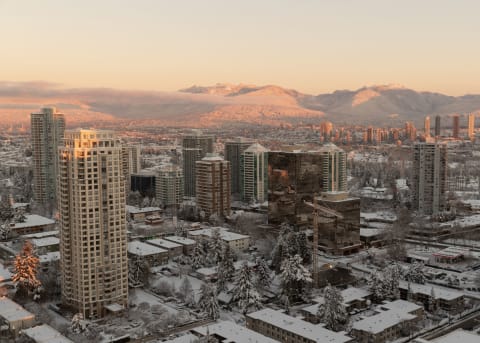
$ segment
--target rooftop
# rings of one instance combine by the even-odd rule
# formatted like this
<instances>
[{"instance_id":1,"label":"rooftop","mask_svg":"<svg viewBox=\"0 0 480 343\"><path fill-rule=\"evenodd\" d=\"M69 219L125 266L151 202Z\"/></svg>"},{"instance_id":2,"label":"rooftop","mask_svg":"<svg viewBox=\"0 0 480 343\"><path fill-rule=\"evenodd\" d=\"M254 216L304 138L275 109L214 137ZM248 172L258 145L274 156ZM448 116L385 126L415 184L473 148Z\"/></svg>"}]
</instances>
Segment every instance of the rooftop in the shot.
<instances>
[{"instance_id":1,"label":"rooftop","mask_svg":"<svg viewBox=\"0 0 480 343\"><path fill-rule=\"evenodd\" d=\"M168 251L164 249L145 243L138 241L133 241L128 243L128 253L135 255L142 256L157 255L155 254L167 253Z\"/></svg>"},{"instance_id":2,"label":"rooftop","mask_svg":"<svg viewBox=\"0 0 480 343\"><path fill-rule=\"evenodd\" d=\"M197 243L193 240L188 238L177 236L167 236L163 239L176 243L184 245L193 245Z\"/></svg>"},{"instance_id":3,"label":"rooftop","mask_svg":"<svg viewBox=\"0 0 480 343\"><path fill-rule=\"evenodd\" d=\"M51 219L34 214L28 215L29 214L25 215L25 220L26 221L17 223L12 227L15 229L19 229L33 227L37 226L54 225L55 221Z\"/></svg>"},{"instance_id":4,"label":"rooftop","mask_svg":"<svg viewBox=\"0 0 480 343\"><path fill-rule=\"evenodd\" d=\"M33 340L37 343L74 343L70 340L51 327L45 324L43 324L38 326L23 330L22 331L25 335Z\"/></svg>"},{"instance_id":5,"label":"rooftop","mask_svg":"<svg viewBox=\"0 0 480 343\"><path fill-rule=\"evenodd\" d=\"M220 336L224 338L223 343L279 343L275 340L260 334L252 330L229 321L220 321L222 322L215 323L205 326L203 326L193 329L193 331L198 333L203 336L207 335L207 329L210 335L216 335Z\"/></svg>"},{"instance_id":6,"label":"rooftop","mask_svg":"<svg viewBox=\"0 0 480 343\"><path fill-rule=\"evenodd\" d=\"M34 319L35 315L24 309L24 308L8 298L2 297L0 300L0 317L10 322L13 322L21 320L25 320Z\"/></svg>"}]
</instances>

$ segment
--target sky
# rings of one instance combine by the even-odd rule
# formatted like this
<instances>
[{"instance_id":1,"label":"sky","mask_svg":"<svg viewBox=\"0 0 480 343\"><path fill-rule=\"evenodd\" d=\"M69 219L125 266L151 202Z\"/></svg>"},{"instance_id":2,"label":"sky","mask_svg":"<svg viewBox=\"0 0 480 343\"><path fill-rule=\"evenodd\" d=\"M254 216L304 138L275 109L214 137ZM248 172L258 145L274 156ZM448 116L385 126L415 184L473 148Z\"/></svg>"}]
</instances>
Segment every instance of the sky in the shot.
<instances>
[{"instance_id":1,"label":"sky","mask_svg":"<svg viewBox=\"0 0 480 343\"><path fill-rule=\"evenodd\" d=\"M40 80L58 83L68 87L111 87L116 88L173 91L193 85L211 85L218 83L274 84L312 94L329 92L339 89L355 89L368 85L397 83L413 89L435 91L453 95L480 93L480 45L477 37L480 32L480 1L474 0L132 0L29 0L0 0L0 81L27 81Z\"/></svg>"}]
</instances>

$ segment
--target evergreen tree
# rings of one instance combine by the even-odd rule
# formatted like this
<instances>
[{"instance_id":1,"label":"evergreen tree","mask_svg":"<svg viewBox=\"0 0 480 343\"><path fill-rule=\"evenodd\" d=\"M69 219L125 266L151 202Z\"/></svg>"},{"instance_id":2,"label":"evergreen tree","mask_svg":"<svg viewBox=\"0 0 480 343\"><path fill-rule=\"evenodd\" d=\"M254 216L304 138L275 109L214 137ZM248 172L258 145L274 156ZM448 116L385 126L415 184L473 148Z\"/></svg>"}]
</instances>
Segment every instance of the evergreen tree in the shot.
<instances>
[{"instance_id":1,"label":"evergreen tree","mask_svg":"<svg viewBox=\"0 0 480 343\"><path fill-rule=\"evenodd\" d=\"M34 254L33 247L30 241L26 241L23 247L21 252L15 257L14 264L14 269L15 271L12 277L12 281L16 283L18 287L20 292L24 292L27 293L33 291L41 285L40 281L37 278L37 270L39 263L39 259Z\"/></svg>"},{"instance_id":2,"label":"evergreen tree","mask_svg":"<svg viewBox=\"0 0 480 343\"><path fill-rule=\"evenodd\" d=\"M234 260L234 256L229 244L224 243L222 251L222 256L219 264L217 268L218 281L217 282L217 289L220 293L220 291L226 290L226 285L228 281L232 281L235 273Z\"/></svg>"},{"instance_id":3,"label":"evergreen tree","mask_svg":"<svg viewBox=\"0 0 480 343\"><path fill-rule=\"evenodd\" d=\"M335 287L329 285L325 287L324 294L324 303L320 306L318 311L318 315L323 323L324 323L326 328L337 332L343 330L347 324L348 320L348 316L345 307L343 303L343 298L339 290Z\"/></svg>"},{"instance_id":4,"label":"evergreen tree","mask_svg":"<svg viewBox=\"0 0 480 343\"><path fill-rule=\"evenodd\" d=\"M201 245L202 244L197 243L194 248L192 256L192 268L196 270L197 269L204 267L205 263L205 257L203 249Z\"/></svg>"},{"instance_id":5,"label":"evergreen tree","mask_svg":"<svg viewBox=\"0 0 480 343\"><path fill-rule=\"evenodd\" d=\"M301 232L296 233L296 242L297 250L298 254L302 257L303 263L308 264L311 262L311 249L308 247L307 242L307 237L304 231L299 231Z\"/></svg>"},{"instance_id":6,"label":"evergreen tree","mask_svg":"<svg viewBox=\"0 0 480 343\"><path fill-rule=\"evenodd\" d=\"M188 306L193 305L194 303L194 294L192 286L190 281L188 277L184 277L182 282L179 288L179 294L182 301Z\"/></svg>"},{"instance_id":7,"label":"evergreen tree","mask_svg":"<svg viewBox=\"0 0 480 343\"><path fill-rule=\"evenodd\" d=\"M128 260L129 274L129 280L134 284L138 284L140 283L144 285L148 285L150 274L150 265L145 259L140 256L136 256Z\"/></svg>"},{"instance_id":8,"label":"evergreen tree","mask_svg":"<svg viewBox=\"0 0 480 343\"><path fill-rule=\"evenodd\" d=\"M383 277L381 277L377 272L370 277L369 283L369 287L370 291L372 294L372 301L376 303L381 303L386 297L388 293Z\"/></svg>"},{"instance_id":9,"label":"evergreen tree","mask_svg":"<svg viewBox=\"0 0 480 343\"><path fill-rule=\"evenodd\" d=\"M435 291L433 286L432 285L430 296L428 300L428 309L430 312L435 313L437 310L438 309L436 296Z\"/></svg>"},{"instance_id":10,"label":"evergreen tree","mask_svg":"<svg viewBox=\"0 0 480 343\"><path fill-rule=\"evenodd\" d=\"M233 290L233 296L232 300L236 303L241 310L243 314L246 314L250 307L260 308L260 297L253 283L250 267L248 266L247 262L245 262L239 272L235 283L235 287Z\"/></svg>"},{"instance_id":11,"label":"evergreen tree","mask_svg":"<svg viewBox=\"0 0 480 343\"><path fill-rule=\"evenodd\" d=\"M213 228L212 231L211 239L209 243L208 257L211 264L216 265L221 261L223 249L223 242L221 238L220 228Z\"/></svg>"},{"instance_id":12,"label":"evergreen tree","mask_svg":"<svg viewBox=\"0 0 480 343\"><path fill-rule=\"evenodd\" d=\"M402 269L397 263L393 263L385 268L384 275L384 283L387 297L395 299L399 299L399 282L402 275Z\"/></svg>"},{"instance_id":13,"label":"evergreen tree","mask_svg":"<svg viewBox=\"0 0 480 343\"><path fill-rule=\"evenodd\" d=\"M424 267L423 263L420 263L416 262L411 265L406 274L405 277L406 280L412 282L412 283L425 284L426 280L426 277L424 271Z\"/></svg>"},{"instance_id":14,"label":"evergreen tree","mask_svg":"<svg viewBox=\"0 0 480 343\"><path fill-rule=\"evenodd\" d=\"M282 264L281 271L281 275L283 290L284 294L289 297L289 300L296 300L301 298L305 296L305 290L307 285L312 282L311 274L302 264L302 260L300 255L296 255L285 260Z\"/></svg>"},{"instance_id":15,"label":"evergreen tree","mask_svg":"<svg viewBox=\"0 0 480 343\"><path fill-rule=\"evenodd\" d=\"M201 285L200 293L200 297L197 306L200 310L207 314L211 319L215 320L219 318L220 311L216 295L216 291L214 289L210 284L205 283Z\"/></svg>"},{"instance_id":16,"label":"evergreen tree","mask_svg":"<svg viewBox=\"0 0 480 343\"><path fill-rule=\"evenodd\" d=\"M8 197L4 196L3 196L1 201L0 202L0 222L6 222L7 220L10 221L14 218L14 211Z\"/></svg>"},{"instance_id":17,"label":"evergreen tree","mask_svg":"<svg viewBox=\"0 0 480 343\"><path fill-rule=\"evenodd\" d=\"M259 288L263 290L267 289L270 285L271 281L271 272L264 258L258 258L257 261L256 276L257 274L257 281L256 283Z\"/></svg>"}]
</instances>

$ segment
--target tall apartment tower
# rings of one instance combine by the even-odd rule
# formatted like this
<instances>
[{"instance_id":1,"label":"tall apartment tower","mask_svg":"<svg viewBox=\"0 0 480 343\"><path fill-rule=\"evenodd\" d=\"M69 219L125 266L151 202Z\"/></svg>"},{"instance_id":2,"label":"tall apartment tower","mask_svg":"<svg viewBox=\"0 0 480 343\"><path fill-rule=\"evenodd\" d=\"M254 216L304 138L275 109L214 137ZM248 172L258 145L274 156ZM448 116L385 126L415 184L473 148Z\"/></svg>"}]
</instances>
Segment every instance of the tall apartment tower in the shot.
<instances>
[{"instance_id":1,"label":"tall apartment tower","mask_svg":"<svg viewBox=\"0 0 480 343\"><path fill-rule=\"evenodd\" d=\"M62 144L65 128L65 119L62 113L57 112L56 108L42 108L40 112L31 114L31 130L34 184L34 194L35 200L39 203L44 204L55 199L56 173L56 167L58 163L58 147Z\"/></svg>"},{"instance_id":2,"label":"tall apartment tower","mask_svg":"<svg viewBox=\"0 0 480 343\"><path fill-rule=\"evenodd\" d=\"M196 162L196 202L199 213L203 213L207 219L213 214L223 217L230 215L231 203L231 197L230 162L225 160L219 156L214 154L208 154L201 160Z\"/></svg>"},{"instance_id":3,"label":"tall apartment tower","mask_svg":"<svg viewBox=\"0 0 480 343\"><path fill-rule=\"evenodd\" d=\"M441 133L441 118L438 114L435 118L435 137L439 137Z\"/></svg>"},{"instance_id":4,"label":"tall apartment tower","mask_svg":"<svg viewBox=\"0 0 480 343\"><path fill-rule=\"evenodd\" d=\"M453 137L458 139L459 138L460 126L460 117L459 115L455 115L451 118L453 119L452 126Z\"/></svg>"},{"instance_id":5,"label":"tall apartment tower","mask_svg":"<svg viewBox=\"0 0 480 343\"><path fill-rule=\"evenodd\" d=\"M225 147L224 152L225 160L230 161L231 171L231 190L232 194L239 194L241 191L241 187L240 162L242 154L246 149L254 143L253 141L248 139L242 138L237 138L237 139L225 142Z\"/></svg>"},{"instance_id":6,"label":"tall apartment tower","mask_svg":"<svg viewBox=\"0 0 480 343\"><path fill-rule=\"evenodd\" d=\"M331 143L323 145L319 152L322 157L321 164L322 162L322 192L343 192L347 191L346 162L346 152L335 145Z\"/></svg>"},{"instance_id":7,"label":"tall apartment tower","mask_svg":"<svg viewBox=\"0 0 480 343\"><path fill-rule=\"evenodd\" d=\"M156 178L156 199L161 201L164 206L168 207L172 207L179 206L183 200L183 173L181 169L177 166L172 165L160 169Z\"/></svg>"},{"instance_id":8,"label":"tall apartment tower","mask_svg":"<svg viewBox=\"0 0 480 343\"><path fill-rule=\"evenodd\" d=\"M414 145L413 166L412 199L412 204L413 208L421 213L428 215L435 214L444 210L446 205L447 159L447 149L445 144L435 143L418 143Z\"/></svg>"},{"instance_id":9,"label":"tall apartment tower","mask_svg":"<svg viewBox=\"0 0 480 343\"><path fill-rule=\"evenodd\" d=\"M184 136L182 143L183 164L184 184L184 197L195 197L196 193L196 162L202 159L209 153L213 153L214 135L205 135L198 131L197 131L193 134Z\"/></svg>"},{"instance_id":10,"label":"tall apartment tower","mask_svg":"<svg viewBox=\"0 0 480 343\"><path fill-rule=\"evenodd\" d=\"M141 167L141 150L140 146L125 144L122 147L122 167L125 178L126 184L126 190L127 196L130 189L131 179L131 175L140 173Z\"/></svg>"},{"instance_id":11,"label":"tall apartment tower","mask_svg":"<svg viewBox=\"0 0 480 343\"><path fill-rule=\"evenodd\" d=\"M475 136L475 114L472 113L468 115L468 137L470 140L474 140Z\"/></svg>"},{"instance_id":12,"label":"tall apartment tower","mask_svg":"<svg viewBox=\"0 0 480 343\"><path fill-rule=\"evenodd\" d=\"M57 199L59 215L62 302L88 318L100 317L111 311L128 305L128 264L127 253L125 180L122 167L122 147L120 142L112 131L78 129L65 132L64 146L59 149L59 159L57 183Z\"/></svg>"},{"instance_id":13,"label":"tall apartment tower","mask_svg":"<svg viewBox=\"0 0 480 343\"><path fill-rule=\"evenodd\" d=\"M426 138L429 138L430 136L430 116L426 116L424 122L424 134Z\"/></svg>"},{"instance_id":14,"label":"tall apartment tower","mask_svg":"<svg viewBox=\"0 0 480 343\"><path fill-rule=\"evenodd\" d=\"M241 156L240 165L240 189L242 196L242 200L246 202L257 202L262 203L268 200L268 149L257 143L255 143L245 150Z\"/></svg>"}]
</instances>

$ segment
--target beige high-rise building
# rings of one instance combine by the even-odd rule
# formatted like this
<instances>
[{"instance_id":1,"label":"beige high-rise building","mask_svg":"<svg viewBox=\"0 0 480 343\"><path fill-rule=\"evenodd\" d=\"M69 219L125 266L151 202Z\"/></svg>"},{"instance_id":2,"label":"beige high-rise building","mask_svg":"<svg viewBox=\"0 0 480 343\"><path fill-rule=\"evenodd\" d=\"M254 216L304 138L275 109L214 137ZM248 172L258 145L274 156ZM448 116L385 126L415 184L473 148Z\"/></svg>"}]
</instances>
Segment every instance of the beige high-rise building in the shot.
<instances>
[{"instance_id":1,"label":"beige high-rise building","mask_svg":"<svg viewBox=\"0 0 480 343\"><path fill-rule=\"evenodd\" d=\"M268 200L268 149L257 143L255 143L245 150L241 156L240 165L240 188L242 196L242 200L246 202L257 202L262 203Z\"/></svg>"},{"instance_id":2,"label":"beige high-rise building","mask_svg":"<svg viewBox=\"0 0 480 343\"><path fill-rule=\"evenodd\" d=\"M225 160L219 156L214 154L209 154L201 160L196 162L196 201L198 212L203 214L207 220L212 214L216 214L220 217L224 217L230 215L231 203L231 197L230 162Z\"/></svg>"},{"instance_id":3,"label":"beige high-rise building","mask_svg":"<svg viewBox=\"0 0 480 343\"><path fill-rule=\"evenodd\" d=\"M122 167L126 182L126 190L127 196L130 189L131 175L140 173L141 167L141 151L140 146L125 144L122 147Z\"/></svg>"},{"instance_id":4,"label":"beige high-rise building","mask_svg":"<svg viewBox=\"0 0 480 343\"><path fill-rule=\"evenodd\" d=\"M426 116L424 122L424 133L426 138L429 138L430 136L430 116Z\"/></svg>"},{"instance_id":5,"label":"beige high-rise building","mask_svg":"<svg viewBox=\"0 0 480 343\"><path fill-rule=\"evenodd\" d=\"M156 199L160 201L164 206L169 207L178 207L182 203L183 199L183 173L180 167L171 165L172 166L167 166L159 170L155 180L156 192Z\"/></svg>"},{"instance_id":6,"label":"beige high-rise building","mask_svg":"<svg viewBox=\"0 0 480 343\"><path fill-rule=\"evenodd\" d=\"M56 171L56 166L58 163L58 146L61 145L65 129L65 123L64 114L57 112L56 108L42 108L40 112L31 114L31 128L32 150L34 185L34 196L36 201L41 204L44 204L55 199Z\"/></svg>"},{"instance_id":7,"label":"beige high-rise building","mask_svg":"<svg viewBox=\"0 0 480 343\"><path fill-rule=\"evenodd\" d=\"M475 136L475 114L472 113L468 115L468 137L470 140L474 140Z\"/></svg>"},{"instance_id":8,"label":"beige high-rise building","mask_svg":"<svg viewBox=\"0 0 480 343\"><path fill-rule=\"evenodd\" d=\"M65 132L64 146L59 149L59 158L57 182L57 201L59 214L61 283L63 303L88 318L101 317L109 311L116 311L127 306L128 294L128 270L125 201L125 180L122 167L122 147L120 142L112 131L78 129Z\"/></svg>"}]
</instances>

